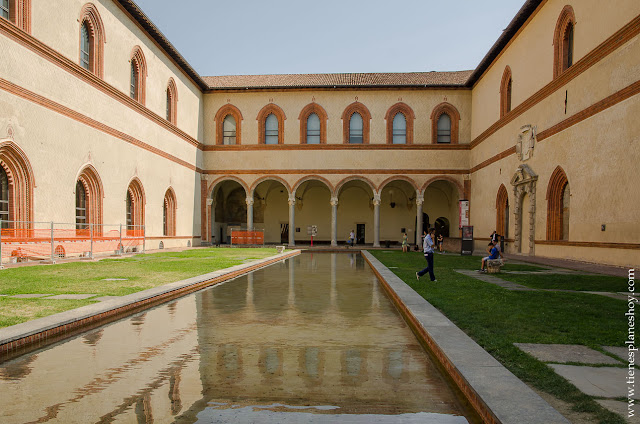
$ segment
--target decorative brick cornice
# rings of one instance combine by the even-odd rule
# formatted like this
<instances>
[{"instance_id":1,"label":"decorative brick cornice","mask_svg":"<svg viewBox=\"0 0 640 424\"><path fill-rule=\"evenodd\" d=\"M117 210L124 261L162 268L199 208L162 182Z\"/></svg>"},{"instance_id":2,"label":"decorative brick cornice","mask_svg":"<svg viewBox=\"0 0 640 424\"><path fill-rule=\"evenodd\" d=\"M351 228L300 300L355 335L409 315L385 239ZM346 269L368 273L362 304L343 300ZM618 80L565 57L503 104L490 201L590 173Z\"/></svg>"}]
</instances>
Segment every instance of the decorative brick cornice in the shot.
<instances>
[{"instance_id":1,"label":"decorative brick cornice","mask_svg":"<svg viewBox=\"0 0 640 424\"><path fill-rule=\"evenodd\" d=\"M554 60L553 65L553 78L555 79L566 70L564 67L564 58L568 52L565 51L564 40L567 29L571 26L575 29L576 18L572 6L566 5L560 13L555 29L553 39L554 52L553 57Z\"/></svg>"},{"instance_id":2,"label":"decorative brick cornice","mask_svg":"<svg viewBox=\"0 0 640 424\"><path fill-rule=\"evenodd\" d=\"M286 116L284 112L280 107L273 103L270 103L261 109L257 116L258 126L258 144L265 144L265 123L266 119L270 114L274 114L277 119L278 123L278 144L284 144L284 120L286 120Z\"/></svg>"},{"instance_id":3,"label":"decorative brick cornice","mask_svg":"<svg viewBox=\"0 0 640 424\"><path fill-rule=\"evenodd\" d=\"M500 86L500 119L509 112L510 112L512 103L512 73L510 67L507 65L504 70Z\"/></svg>"},{"instance_id":4,"label":"decorative brick cornice","mask_svg":"<svg viewBox=\"0 0 640 424\"><path fill-rule=\"evenodd\" d=\"M217 112L215 116L216 130L216 145L223 145L224 135L224 130L223 126L224 120L226 116L231 115L234 119L236 123L236 145L241 145L241 126L243 117L239 109L235 106L231 104L226 104L220 108Z\"/></svg>"},{"instance_id":5,"label":"decorative brick cornice","mask_svg":"<svg viewBox=\"0 0 640 424\"><path fill-rule=\"evenodd\" d=\"M568 180L564 171L559 165L554 171L550 179L546 195L547 203L547 240L562 240L563 236L563 204L564 192L568 184Z\"/></svg>"},{"instance_id":6,"label":"decorative brick cornice","mask_svg":"<svg viewBox=\"0 0 640 424\"><path fill-rule=\"evenodd\" d=\"M371 114L365 105L357 101L347 106L342 115L343 125L343 144L349 144L350 121L351 117L354 113L359 113L363 121L363 144L369 144L370 136L370 128Z\"/></svg>"},{"instance_id":7,"label":"decorative brick cornice","mask_svg":"<svg viewBox=\"0 0 640 424\"><path fill-rule=\"evenodd\" d=\"M431 116L432 124L432 143L437 144L437 123L440 116L446 113L449 117L451 121L451 144L457 144L458 142L460 114L456 108L451 104L447 102L442 102L433 109Z\"/></svg>"},{"instance_id":8,"label":"decorative brick cornice","mask_svg":"<svg viewBox=\"0 0 640 424\"><path fill-rule=\"evenodd\" d=\"M86 21L89 32L90 42L90 67L89 71L100 78L104 78L104 44L106 41L105 28L97 8L93 3L86 3L81 10L79 18L79 42L78 46L79 60L81 64L81 51L80 47L82 44L82 27Z\"/></svg>"},{"instance_id":9,"label":"decorative brick cornice","mask_svg":"<svg viewBox=\"0 0 640 424\"><path fill-rule=\"evenodd\" d=\"M401 113L404 115L406 122L406 144L413 144L413 131L415 115L411 107L402 102L399 102L389 108L385 116L385 118L387 125L387 144L393 144L393 121L397 113Z\"/></svg>"},{"instance_id":10,"label":"decorative brick cornice","mask_svg":"<svg viewBox=\"0 0 640 424\"><path fill-rule=\"evenodd\" d=\"M318 115L320 122L320 144L326 144L327 120L328 116L324 108L317 103L313 102L304 107L300 113L299 117L300 125L300 144L307 144L307 122L308 118L312 113L316 113Z\"/></svg>"}]
</instances>

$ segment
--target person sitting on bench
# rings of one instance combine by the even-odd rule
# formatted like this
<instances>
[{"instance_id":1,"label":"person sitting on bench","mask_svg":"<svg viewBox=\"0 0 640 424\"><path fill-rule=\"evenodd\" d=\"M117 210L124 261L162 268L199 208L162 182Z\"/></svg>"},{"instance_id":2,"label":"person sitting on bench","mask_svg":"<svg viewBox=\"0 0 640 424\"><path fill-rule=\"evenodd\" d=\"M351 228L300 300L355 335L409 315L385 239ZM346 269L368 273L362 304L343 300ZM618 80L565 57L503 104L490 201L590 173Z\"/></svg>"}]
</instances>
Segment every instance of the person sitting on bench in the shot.
<instances>
[{"instance_id":1,"label":"person sitting on bench","mask_svg":"<svg viewBox=\"0 0 640 424\"><path fill-rule=\"evenodd\" d=\"M489 260L498 259L499 255L499 251L498 250L495 246L493 242L489 242L487 249L489 256L483 257L482 259L480 272L486 272L485 266L487 261Z\"/></svg>"}]
</instances>

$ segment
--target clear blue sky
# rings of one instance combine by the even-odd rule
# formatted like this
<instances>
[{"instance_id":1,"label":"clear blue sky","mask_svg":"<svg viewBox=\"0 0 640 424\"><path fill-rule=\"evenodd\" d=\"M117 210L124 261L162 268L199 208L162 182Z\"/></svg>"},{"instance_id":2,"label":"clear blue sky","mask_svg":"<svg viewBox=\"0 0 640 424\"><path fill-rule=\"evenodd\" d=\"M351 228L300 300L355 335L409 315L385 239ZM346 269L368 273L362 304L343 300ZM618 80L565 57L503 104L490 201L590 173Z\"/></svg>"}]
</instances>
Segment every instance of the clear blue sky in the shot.
<instances>
[{"instance_id":1,"label":"clear blue sky","mask_svg":"<svg viewBox=\"0 0 640 424\"><path fill-rule=\"evenodd\" d=\"M201 76L225 75L309 73L449 71L474 69L521 7L525 0L411 0L394 2L378 0L325 0L318 2L299 0L184 0L177 6L174 0L134 0Z\"/></svg>"}]
</instances>

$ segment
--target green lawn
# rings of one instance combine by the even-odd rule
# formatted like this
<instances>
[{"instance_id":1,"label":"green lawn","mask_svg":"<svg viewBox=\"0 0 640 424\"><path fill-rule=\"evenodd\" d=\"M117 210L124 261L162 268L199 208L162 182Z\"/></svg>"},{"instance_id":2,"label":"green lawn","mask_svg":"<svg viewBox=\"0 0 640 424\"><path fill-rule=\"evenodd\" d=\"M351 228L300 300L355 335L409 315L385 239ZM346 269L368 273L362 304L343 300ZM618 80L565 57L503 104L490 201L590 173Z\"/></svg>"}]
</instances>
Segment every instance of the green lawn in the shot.
<instances>
[{"instance_id":1,"label":"green lawn","mask_svg":"<svg viewBox=\"0 0 640 424\"><path fill-rule=\"evenodd\" d=\"M443 313L512 372L524 381L565 401L572 403L575 410L596 413L600 423L625 423L622 418L602 408L590 397L582 393L554 372L551 368L516 348L512 343L546 343L581 344L600 350L603 345L619 346L626 338L627 327L624 318L627 304L623 301L584 293L567 293L511 291L456 273L453 269L479 269L480 257L435 255L435 271L437 282L432 284L426 276L416 282L415 272L425 267L426 263L422 254L414 253L371 251L385 265L395 267L391 270ZM565 276L527 276L500 274L500 278L520 282L519 277L527 277L531 281L543 277L547 285L559 277L557 285L571 280L573 287L593 286L599 277L570 275L570 280L565 280ZM626 279L612 277L603 279L616 288Z\"/></svg>"},{"instance_id":2,"label":"green lawn","mask_svg":"<svg viewBox=\"0 0 640 424\"><path fill-rule=\"evenodd\" d=\"M512 282L521 284L529 287L541 289L558 289L582 291L627 292L627 279L618 277L599 275L526 275L508 274L500 273L498 277Z\"/></svg>"},{"instance_id":3,"label":"green lawn","mask_svg":"<svg viewBox=\"0 0 640 424\"><path fill-rule=\"evenodd\" d=\"M0 295L34 294L38 293L55 294L95 294L99 296L121 296L240 264L252 260L276 255L275 248L207 248L186 250L181 252L167 252L137 255L129 258L109 259L93 262L75 262L53 265L40 265L11 268L0 271ZM88 300L11 299L4 296L0 296L0 327L8 326L93 303ZM111 281L105 279L127 279Z\"/></svg>"}]
</instances>

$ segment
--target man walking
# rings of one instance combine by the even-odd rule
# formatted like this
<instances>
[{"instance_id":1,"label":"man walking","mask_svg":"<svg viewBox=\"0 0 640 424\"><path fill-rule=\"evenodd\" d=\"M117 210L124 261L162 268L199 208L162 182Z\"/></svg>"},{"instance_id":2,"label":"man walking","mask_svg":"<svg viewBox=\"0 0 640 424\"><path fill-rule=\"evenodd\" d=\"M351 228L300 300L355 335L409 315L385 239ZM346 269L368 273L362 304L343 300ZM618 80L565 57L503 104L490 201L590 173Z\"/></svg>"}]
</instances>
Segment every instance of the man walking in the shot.
<instances>
[{"instance_id":1,"label":"man walking","mask_svg":"<svg viewBox=\"0 0 640 424\"><path fill-rule=\"evenodd\" d=\"M430 276L431 281L437 281L434 274L434 266L433 262L434 252L434 243L435 229L430 227L429 233L424 239L424 244L423 242L424 250L424 254L426 261L427 259L428 267L416 273L417 280L428 272Z\"/></svg>"}]
</instances>

